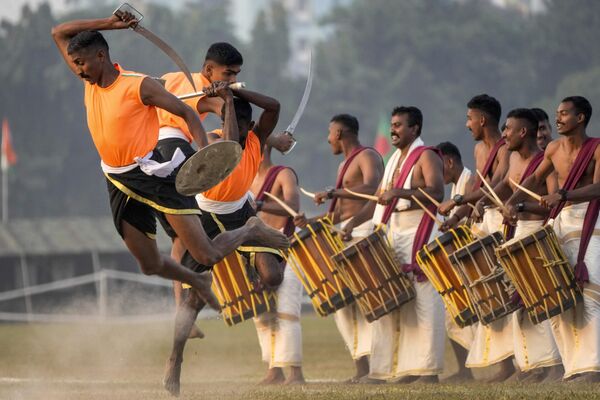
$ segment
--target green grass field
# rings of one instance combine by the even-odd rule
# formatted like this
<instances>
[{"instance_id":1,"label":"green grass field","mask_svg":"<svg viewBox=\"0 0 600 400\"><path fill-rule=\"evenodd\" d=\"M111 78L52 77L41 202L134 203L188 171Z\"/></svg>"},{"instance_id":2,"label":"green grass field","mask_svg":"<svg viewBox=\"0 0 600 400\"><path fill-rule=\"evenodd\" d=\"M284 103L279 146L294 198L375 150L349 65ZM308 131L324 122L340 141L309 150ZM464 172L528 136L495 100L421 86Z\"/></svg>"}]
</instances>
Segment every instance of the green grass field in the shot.
<instances>
[{"instance_id":1,"label":"green grass field","mask_svg":"<svg viewBox=\"0 0 600 400\"><path fill-rule=\"evenodd\" d=\"M331 318L308 316L302 319L304 348L304 371L309 383L303 386L287 387L282 386L262 387L255 385L267 368L260 361L259 350L253 322L247 322L231 328L216 320L204 320L199 322L208 337L190 341L186 349L182 381L181 399L397 399L468 399L472 398L579 399L600 398L600 386L565 384L524 385L514 384L491 385L476 383L460 385L455 384L423 385L345 385L340 382L353 374L353 365ZM0 324L0 399L128 399L171 399L161 386L163 370L170 346L171 334L171 322L137 324ZM457 367L454 358L447 354L448 374Z\"/></svg>"}]
</instances>

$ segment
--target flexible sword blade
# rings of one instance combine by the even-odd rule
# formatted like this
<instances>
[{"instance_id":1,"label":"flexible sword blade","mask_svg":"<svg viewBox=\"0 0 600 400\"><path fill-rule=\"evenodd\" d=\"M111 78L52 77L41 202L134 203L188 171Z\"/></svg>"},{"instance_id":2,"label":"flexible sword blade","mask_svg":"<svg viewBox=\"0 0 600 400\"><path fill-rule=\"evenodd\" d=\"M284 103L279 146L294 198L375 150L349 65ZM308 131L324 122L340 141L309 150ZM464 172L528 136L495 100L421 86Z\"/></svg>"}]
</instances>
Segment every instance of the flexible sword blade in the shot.
<instances>
[{"instance_id":1,"label":"flexible sword blade","mask_svg":"<svg viewBox=\"0 0 600 400\"><path fill-rule=\"evenodd\" d=\"M309 71L306 84L302 98L298 108L291 122L286 130L286 132L293 134L300 119L303 114L311 92L313 77L313 70L312 49L310 53L309 64Z\"/></svg>"}]
</instances>

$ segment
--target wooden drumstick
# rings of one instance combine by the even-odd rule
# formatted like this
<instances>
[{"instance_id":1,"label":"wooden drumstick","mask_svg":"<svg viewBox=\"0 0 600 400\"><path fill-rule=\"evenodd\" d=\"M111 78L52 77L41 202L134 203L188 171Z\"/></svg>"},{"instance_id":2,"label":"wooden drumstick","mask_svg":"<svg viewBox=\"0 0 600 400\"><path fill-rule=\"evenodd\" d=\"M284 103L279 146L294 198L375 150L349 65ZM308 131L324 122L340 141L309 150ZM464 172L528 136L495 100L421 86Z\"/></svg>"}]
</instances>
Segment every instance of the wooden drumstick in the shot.
<instances>
[{"instance_id":1,"label":"wooden drumstick","mask_svg":"<svg viewBox=\"0 0 600 400\"><path fill-rule=\"evenodd\" d=\"M500 199L496 194L490 184L487 183L487 182L480 172L476 168L476 171L482 182L493 196L497 201L498 204L502 205L502 201Z\"/></svg>"},{"instance_id":2,"label":"wooden drumstick","mask_svg":"<svg viewBox=\"0 0 600 400\"><path fill-rule=\"evenodd\" d=\"M313 199L314 199L316 195L314 195L316 194L311 192L304 190L306 189L300 188L300 191L305 195L312 198Z\"/></svg>"},{"instance_id":3,"label":"wooden drumstick","mask_svg":"<svg viewBox=\"0 0 600 400\"><path fill-rule=\"evenodd\" d=\"M379 199L377 196L371 195L355 192L347 188L344 188L344 190L354 196L372 201L376 201L376 203Z\"/></svg>"},{"instance_id":4,"label":"wooden drumstick","mask_svg":"<svg viewBox=\"0 0 600 400\"><path fill-rule=\"evenodd\" d=\"M485 196L495 205L500 209L505 212L507 213L508 211L506 207L504 206L502 202L498 201L495 197L488 193L482 188L480 188L480 189Z\"/></svg>"},{"instance_id":5,"label":"wooden drumstick","mask_svg":"<svg viewBox=\"0 0 600 400\"><path fill-rule=\"evenodd\" d=\"M264 192L265 196L266 195L275 201L287 212L294 218L299 215L299 214L280 199L268 192ZM345 233L344 231L334 226L328 226L330 229L343 236Z\"/></svg>"},{"instance_id":6,"label":"wooden drumstick","mask_svg":"<svg viewBox=\"0 0 600 400\"><path fill-rule=\"evenodd\" d=\"M421 188L419 186L418 190L429 199L430 202L437 207L441 206L440 205L440 202L436 201L434 198Z\"/></svg>"},{"instance_id":7,"label":"wooden drumstick","mask_svg":"<svg viewBox=\"0 0 600 400\"><path fill-rule=\"evenodd\" d=\"M440 227L443 223L430 211L413 195L411 195L411 198L426 212Z\"/></svg>"},{"instance_id":8,"label":"wooden drumstick","mask_svg":"<svg viewBox=\"0 0 600 400\"><path fill-rule=\"evenodd\" d=\"M265 196L266 195L275 201L287 212L294 218L299 215L297 212L290 207L284 202L275 196L268 192L264 192Z\"/></svg>"},{"instance_id":9,"label":"wooden drumstick","mask_svg":"<svg viewBox=\"0 0 600 400\"><path fill-rule=\"evenodd\" d=\"M542 198L543 197L530 190L517 183L511 178L509 178L510 182L516 187L524 192L539 202Z\"/></svg>"}]
</instances>

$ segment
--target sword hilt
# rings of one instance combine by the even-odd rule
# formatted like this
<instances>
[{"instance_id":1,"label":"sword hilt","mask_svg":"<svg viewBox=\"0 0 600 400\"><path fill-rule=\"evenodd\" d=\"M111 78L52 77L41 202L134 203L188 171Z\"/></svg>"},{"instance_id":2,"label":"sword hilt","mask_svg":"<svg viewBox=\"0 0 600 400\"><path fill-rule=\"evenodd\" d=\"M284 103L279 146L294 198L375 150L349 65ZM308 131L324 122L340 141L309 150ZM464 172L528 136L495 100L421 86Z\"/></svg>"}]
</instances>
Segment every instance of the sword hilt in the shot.
<instances>
[{"instance_id":1,"label":"sword hilt","mask_svg":"<svg viewBox=\"0 0 600 400\"><path fill-rule=\"evenodd\" d=\"M144 15L130 4L126 2L123 2L118 8L114 10L112 14L117 16L120 17L126 12L128 12L135 16L137 23L136 25L140 25L139 24L144 17Z\"/></svg>"}]
</instances>

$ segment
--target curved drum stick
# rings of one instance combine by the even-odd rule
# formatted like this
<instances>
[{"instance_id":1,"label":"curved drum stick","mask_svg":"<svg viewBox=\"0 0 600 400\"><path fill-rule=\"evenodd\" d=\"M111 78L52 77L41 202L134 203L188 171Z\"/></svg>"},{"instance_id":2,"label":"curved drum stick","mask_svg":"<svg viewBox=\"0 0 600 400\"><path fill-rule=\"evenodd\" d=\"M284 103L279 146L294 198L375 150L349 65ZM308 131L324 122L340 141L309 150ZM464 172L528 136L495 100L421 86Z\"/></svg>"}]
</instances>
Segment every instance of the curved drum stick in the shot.
<instances>
[{"instance_id":1,"label":"curved drum stick","mask_svg":"<svg viewBox=\"0 0 600 400\"><path fill-rule=\"evenodd\" d=\"M533 198L539 202L542 198L543 197L534 192L524 187L516 182L511 178L509 178L510 182L514 184L513 185Z\"/></svg>"}]
</instances>

